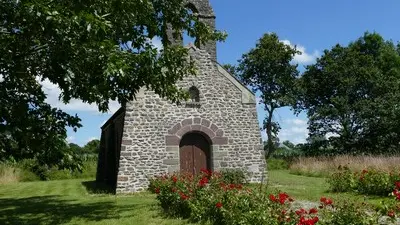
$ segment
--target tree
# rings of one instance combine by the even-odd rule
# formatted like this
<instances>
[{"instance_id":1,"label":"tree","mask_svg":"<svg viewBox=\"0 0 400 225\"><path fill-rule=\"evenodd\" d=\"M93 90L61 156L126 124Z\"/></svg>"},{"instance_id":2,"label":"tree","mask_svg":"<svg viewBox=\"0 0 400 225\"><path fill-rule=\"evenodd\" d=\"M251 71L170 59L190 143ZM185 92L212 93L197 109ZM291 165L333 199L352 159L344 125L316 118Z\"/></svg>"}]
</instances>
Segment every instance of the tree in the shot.
<instances>
[{"instance_id":1,"label":"tree","mask_svg":"<svg viewBox=\"0 0 400 225\"><path fill-rule=\"evenodd\" d=\"M390 41L385 41L378 33L365 33L362 37L346 46L336 45L330 50L325 50L323 54L314 65L308 66L300 82L302 93L300 99L302 109L306 110L310 121L309 123L310 137L329 137L328 144L334 146L336 153L385 153L398 149L400 140L400 113L399 109L400 85L400 60L399 49Z\"/></svg>"},{"instance_id":2,"label":"tree","mask_svg":"<svg viewBox=\"0 0 400 225\"><path fill-rule=\"evenodd\" d=\"M61 90L60 99L67 104L72 98L81 99L84 103L95 103L101 112L107 111L109 101L115 100L123 105L127 102L133 100L140 88L144 87L175 103L188 95L174 84L184 77L195 73L194 62L189 60L187 49L173 44L168 38L169 30L178 31L187 31L190 36L196 36L199 44L203 44L208 41L225 39L225 34L211 29L185 7L186 0L136 0L124 1L100 0L82 1L78 0L64 1L44 0L38 1L16 0L3 0L0 7L0 159L6 159L11 157L16 159L35 158L44 164L59 164L64 157L49 158L50 153L58 152L62 155L61 149L67 149L66 139L66 126L75 130L82 126L77 115L72 116L45 103L46 97L39 82L47 80L59 86ZM163 49L159 51L150 41L157 37L163 42Z\"/></svg>"},{"instance_id":3,"label":"tree","mask_svg":"<svg viewBox=\"0 0 400 225\"><path fill-rule=\"evenodd\" d=\"M244 54L240 60L237 68L237 72L239 79L252 88L254 92L259 93L261 100L267 113L263 127L266 131L268 140L267 143L267 157L270 157L275 149L273 141L274 137L278 134L280 128L278 123L273 120L273 115L276 109L283 107L292 105L294 101L295 91L295 82L298 75L297 65L290 64L295 55L301 53L294 48L281 42L275 33L270 34L265 34L257 43L255 48Z\"/></svg>"},{"instance_id":4,"label":"tree","mask_svg":"<svg viewBox=\"0 0 400 225\"><path fill-rule=\"evenodd\" d=\"M100 146L100 140L96 139L89 141L82 149L83 152L87 154L98 154Z\"/></svg>"}]
</instances>

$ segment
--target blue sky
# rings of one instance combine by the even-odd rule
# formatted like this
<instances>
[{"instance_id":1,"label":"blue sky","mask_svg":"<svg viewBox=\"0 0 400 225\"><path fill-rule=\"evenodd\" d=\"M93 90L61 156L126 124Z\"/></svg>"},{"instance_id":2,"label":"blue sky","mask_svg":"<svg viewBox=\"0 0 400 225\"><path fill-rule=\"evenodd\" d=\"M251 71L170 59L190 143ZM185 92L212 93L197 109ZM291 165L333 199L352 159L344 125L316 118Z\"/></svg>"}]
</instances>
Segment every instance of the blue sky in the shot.
<instances>
[{"instance_id":1,"label":"blue sky","mask_svg":"<svg viewBox=\"0 0 400 225\"><path fill-rule=\"evenodd\" d=\"M226 63L235 64L242 54L254 47L256 42L264 33L271 32L277 33L281 40L296 46L304 53L300 56L295 57L295 61L299 63L301 72L305 65L315 62L315 58L319 56L324 49L329 49L337 43L346 44L362 36L365 31L378 32L386 39L391 39L396 42L400 40L400 29L398 24L400 20L400 0L336 0L332 1L310 0L303 1L283 0L249 0L245 1L239 0L211 0L217 19L216 23L218 29L227 31L229 36L225 42L219 43L217 48L218 60L222 64ZM83 126L77 133L68 131L69 141L82 145L93 138L99 138L101 125L119 108L115 103L111 104L111 111L107 114L99 114L95 106L89 106L77 100L66 106L57 101L57 87L47 82L44 86L48 94L48 102L73 114L77 113L81 117ZM307 117L302 113L298 118L287 108L282 108L274 115L274 119L281 124L282 129L279 135L280 140L289 140L296 143L304 142L307 135ZM265 115L262 106L258 106L260 124Z\"/></svg>"}]
</instances>

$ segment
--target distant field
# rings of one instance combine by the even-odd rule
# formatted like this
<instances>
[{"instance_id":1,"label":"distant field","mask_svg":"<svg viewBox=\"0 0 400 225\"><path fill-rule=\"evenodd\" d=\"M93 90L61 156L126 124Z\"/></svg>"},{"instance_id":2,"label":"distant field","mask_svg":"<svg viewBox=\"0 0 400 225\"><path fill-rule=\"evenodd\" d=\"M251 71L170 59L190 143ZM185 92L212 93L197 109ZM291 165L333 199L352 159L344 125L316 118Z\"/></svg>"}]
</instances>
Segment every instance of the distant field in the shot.
<instances>
[{"instance_id":1,"label":"distant field","mask_svg":"<svg viewBox=\"0 0 400 225\"><path fill-rule=\"evenodd\" d=\"M187 221L165 218L157 205L154 195L147 193L117 197L113 195L105 194L91 194L93 183L86 180L60 180L62 181L30 182L4 185L0 185L0 224L116 224L157 225L188 224ZM279 189L288 193L296 199L301 200L317 201L322 196L332 196L334 200L351 198L362 201L364 196L357 196L350 194L336 194L326 193L327 187L323 178L315 178L293 175L286 171L269 171L269 178L268 191ZM372 198L368 201L377 202L380 198ZM256 189L259 185L251 185Z\"/></svg>"}]
</instances>

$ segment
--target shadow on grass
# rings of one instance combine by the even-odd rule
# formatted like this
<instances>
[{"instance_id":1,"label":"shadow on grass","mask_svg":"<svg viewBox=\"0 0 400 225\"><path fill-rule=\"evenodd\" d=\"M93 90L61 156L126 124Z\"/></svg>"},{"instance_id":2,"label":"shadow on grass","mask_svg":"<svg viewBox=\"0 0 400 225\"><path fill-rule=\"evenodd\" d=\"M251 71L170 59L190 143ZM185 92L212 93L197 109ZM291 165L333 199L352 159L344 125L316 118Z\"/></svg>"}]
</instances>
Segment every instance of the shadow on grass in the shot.
<instances>
[{"instance_id":1,"label":"shadow on grass","mask_svg":"<svg viewBox=\"0 0 400 225\"><path fill-rule=\"evenodd\" d=\"M89 194L115 194L115 188L111 187L111 186L104 183L102 183L94 181L86 181L82 182L82 184L86 189Z\"/></svg>"},{"instance_id":2,"label":"shadow on grass","mask_svg":"<svg viewBox=\"0 0 400 225\"><path fill-rule=\"evenodd\" d=\"M94 222L113 219L119 220L122 217L132 217L136 214L134 213L150 207L145 205L132 203L133 204L117 205L115 201L114 201L84 202L80 199L64 200L62 196L42 196L38 197L33 197L17 199L13 198L0 198L0 224L10 225L31 224L62 224L67 223L74 219L81 220L84 222Z\"/></svg>"}]
</instances>

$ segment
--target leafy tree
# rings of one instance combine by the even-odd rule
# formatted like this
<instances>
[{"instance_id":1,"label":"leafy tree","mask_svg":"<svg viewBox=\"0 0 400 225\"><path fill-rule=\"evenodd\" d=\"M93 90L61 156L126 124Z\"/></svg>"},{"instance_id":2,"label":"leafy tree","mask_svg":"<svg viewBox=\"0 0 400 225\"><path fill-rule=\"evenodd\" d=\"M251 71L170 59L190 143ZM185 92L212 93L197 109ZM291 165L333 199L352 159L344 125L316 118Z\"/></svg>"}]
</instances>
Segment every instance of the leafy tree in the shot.
<instances>
[{"instance_id":1,"label":"leafy tree","mask_svg":"<svg viewBox=\"0 0 400 225\"><path fill-rule=\"evenodd\" d=\"M225 64L223 65L222 65L224 69L230 73L232 75L237 76L236 70L236 66L229 64Z\"/></svg>"},{"instance_id":2,"label":"leafy tree","mask_svg":"<svg viewBox=\"0 0 400 225\"><path fill-rule=\"evenodd\" d=\"M101 112L107 111L109 100L116 100L123 105L134 98L140 88L145 87L173 102L185 97L186 93L175 85L176 81L195 73L194 63L187 58L188 50L169 42L167 28L177 31L186 30L189 36L196 36L199 44L203 44L211 40L224 40L225 34L211 29L185 7L186 0L132 0L128 1L98 0L81 1L77 0L64 1L54 0L3 0L0 7L0 159L6 159L11 157L16 159L35 158L44 164L60 164L64 158L74 158L70 155L66 155L66 126L75 130L81 127L80 119L55 108L45 102L46 97L39 81L47 80L59 86L61 90L60 99L66 104L73 98L80 99L84 102L96 104ZM159 51L150 41L155 38L160 38L163 44L163 49Z\"/></svg>"},{"instance_id":3,"label":"leafy tree","mask_svg":"<svg viewBox=\"0 0 400 225\"><path fill-rule=\"evenodd\" d=\"M100 140L95 139L90 141L82 148L82 150L83 152L89 154L97 154L99 152L100 144Z\"/></svg>"},{"instance_id":4,"label":"leafy tree","mask_svg":"<svg viewBox=\"0 0 400 225\"><path fill-rule=\"evenodd\" d=\"M74 143L69 143L68 148L69 146L69 148L72 152L76 152L77 153L82 152L82 147L81 147L78 145Z\"/></svg>"},{"instance_id":5,"label":"leafy tree","mask_svg":"<svg viewBox=\"0 0 400 225\"><path fill-rule=\"evenodd\" d=\"M302 93L300 100L302 108L306 110L310 121L309 128L311 136L322 137L329 136L328 144L333 146L338 153L359 153L364 152L381 153L398 150L400 139L400 113L399 109L400 85L400 60L399 49L390 41L385 41L378 33L365 33L362 37L346 46L336 45L330 50L325 50L323 54L314 65L308 66L300 82Z\"/></svg>"},{"instance_id":6,"label":"leafy tree","mask_svg":"<svg viewBox=\"0 0 400 225\"><path fill-rule=\"evenodd\" d=\"M268 140L267 143L267 157L271 156L275 148L273 140L277 135L280 128L278 123L273 120L273 115L276 109L283 107L292 105L294 101L295 91L295 82L298 75L297 65L291 64L292 60L296 54L300 54L300 52L294 48L281 42L275 33L265 34L257 43L255 48L251 49L248 53L244 54L240 60L237 69L237 73L239 77L245 84L251 86L254 92L260 92L261 103L264 103L265 109L267 113L263 127L266 131Z\"/></svg>"},{"instance_id":7,"label":"leafy tree","mask_svg":"<svg viewBox=\"0 0 400 225\"><path fill-rule=\"evenodd\" d=\"M281 143L291 149L295 149L296 145L295 147L295 144L294 144L288 140L286 140Z\"/></svg>"}]
</instances>

